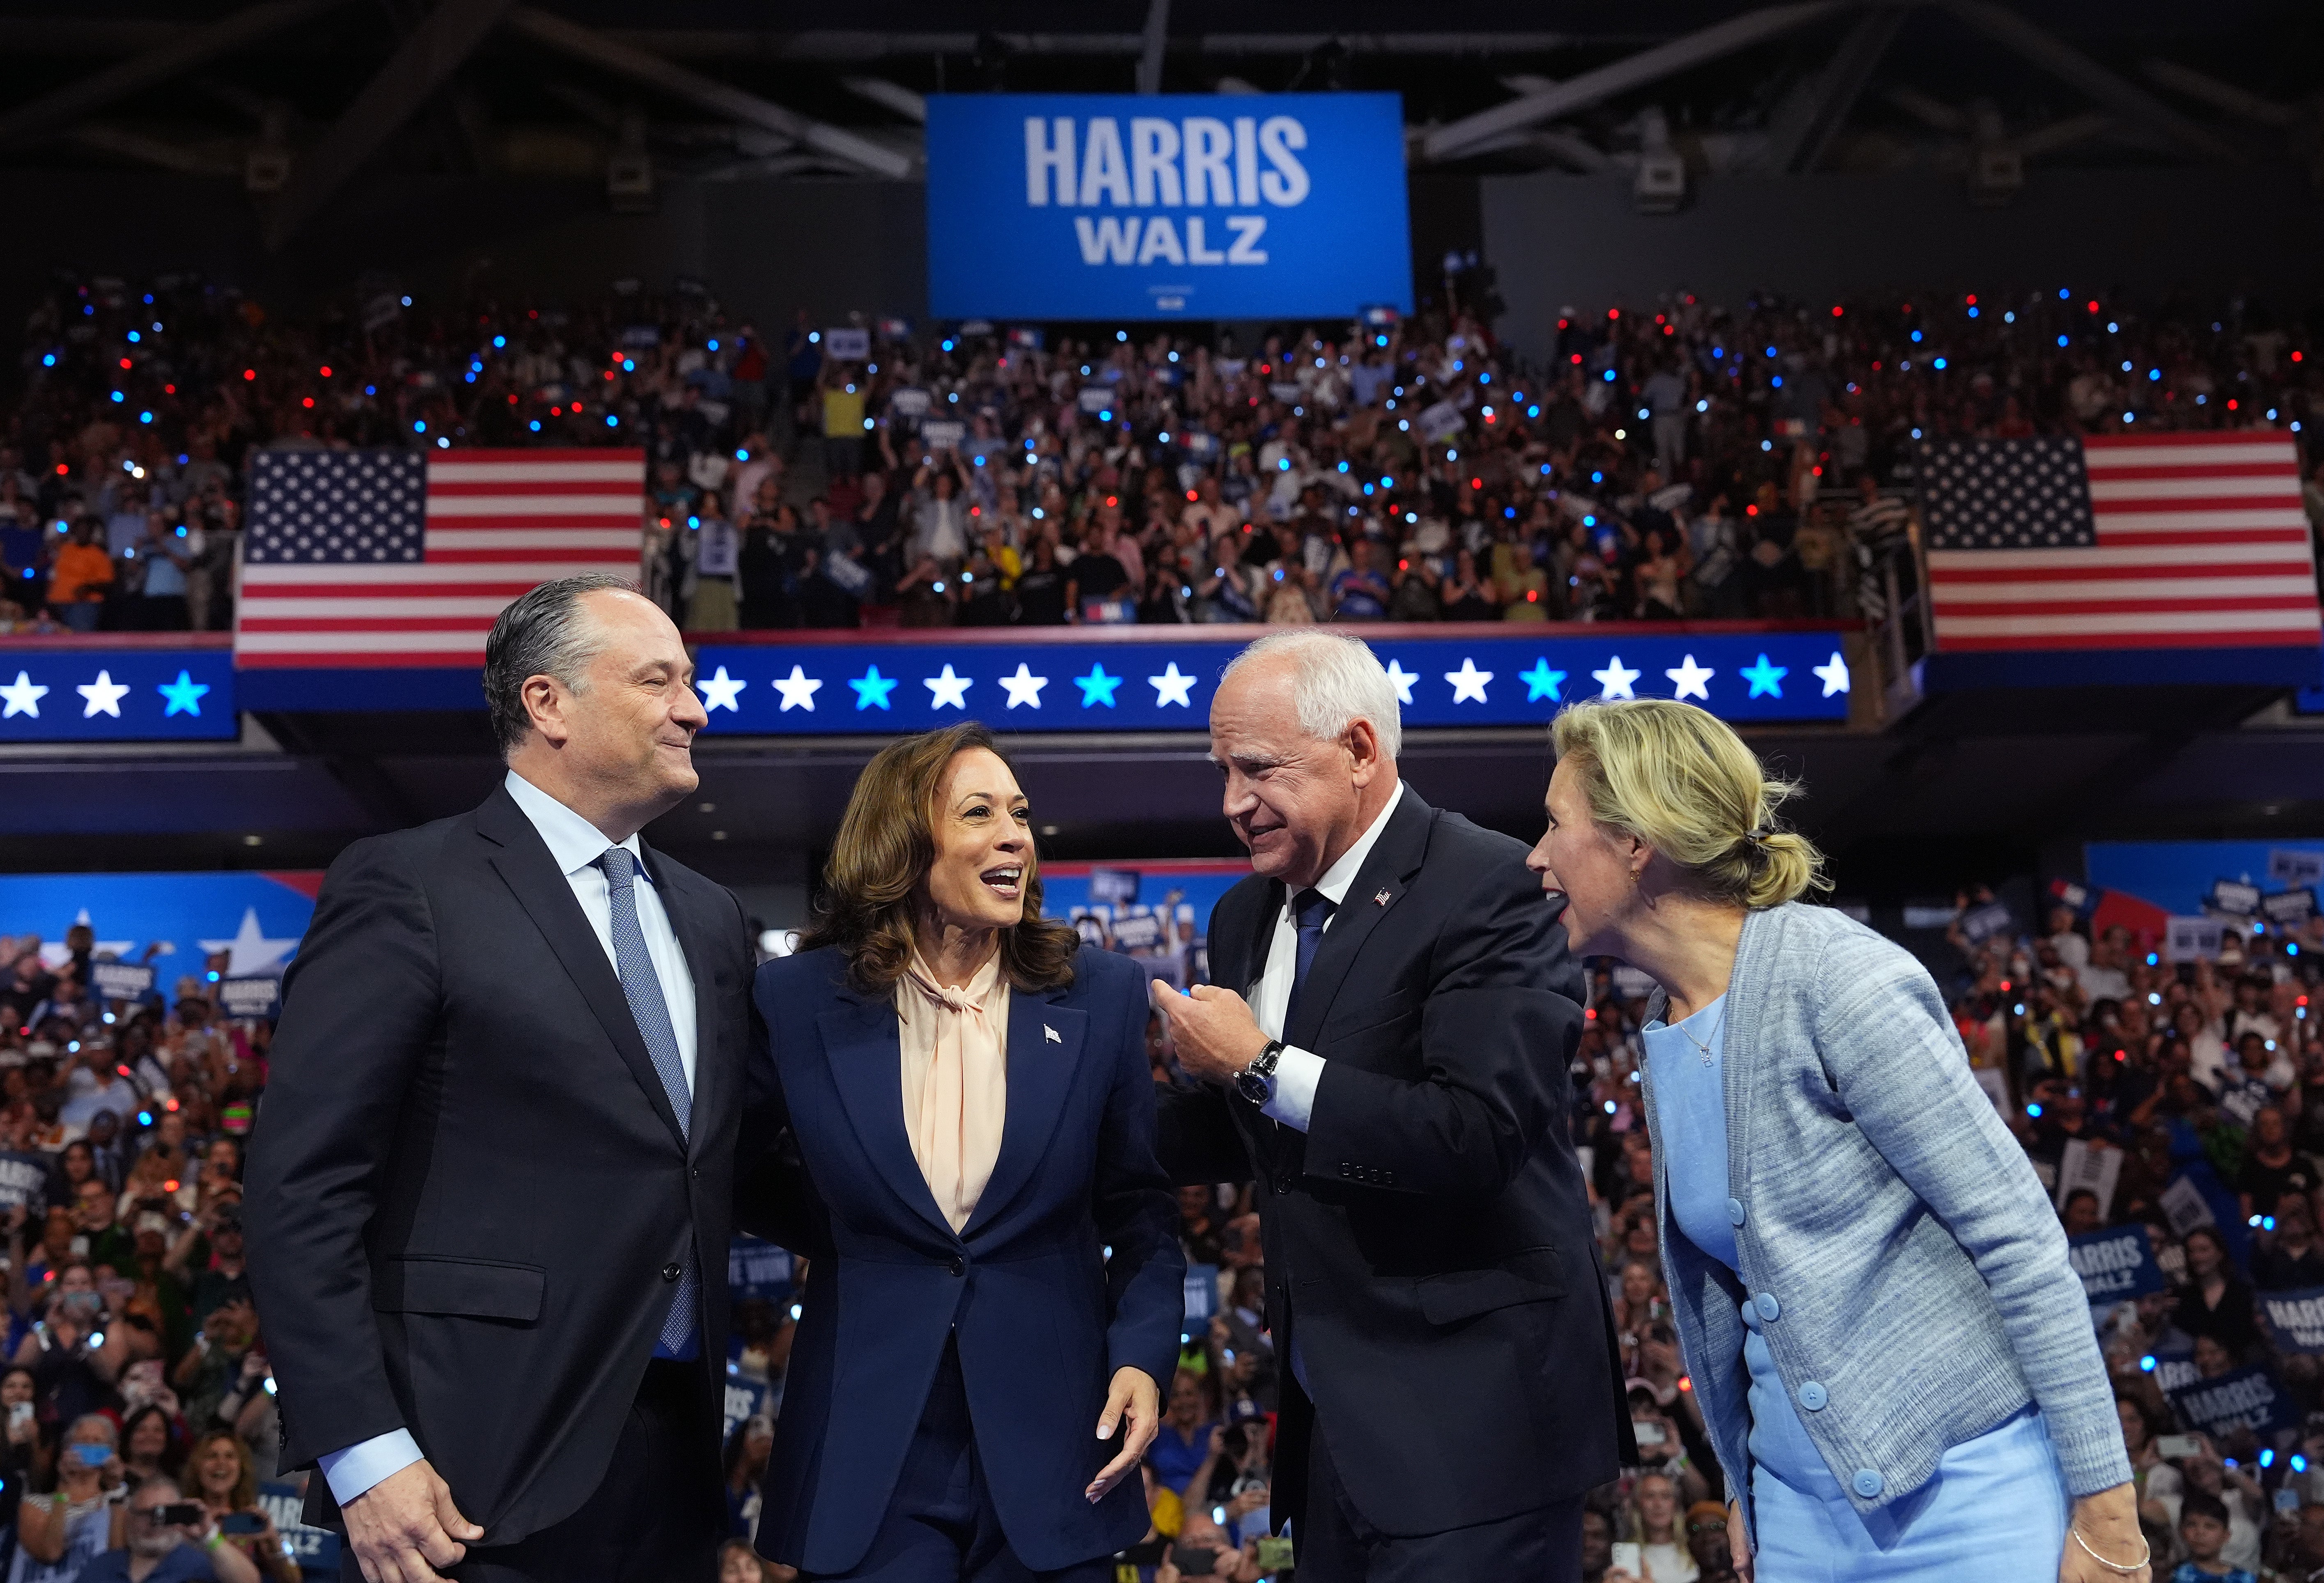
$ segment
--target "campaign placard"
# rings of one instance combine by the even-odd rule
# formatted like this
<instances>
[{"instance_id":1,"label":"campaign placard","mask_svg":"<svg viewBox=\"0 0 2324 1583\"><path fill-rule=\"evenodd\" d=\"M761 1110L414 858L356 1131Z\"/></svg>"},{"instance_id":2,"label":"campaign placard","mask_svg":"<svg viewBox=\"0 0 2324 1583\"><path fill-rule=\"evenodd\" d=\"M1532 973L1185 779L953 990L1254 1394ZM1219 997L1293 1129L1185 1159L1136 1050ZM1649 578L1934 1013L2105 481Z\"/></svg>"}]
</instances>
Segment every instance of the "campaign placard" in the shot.
<instances>
[{"instance_id":1,"label":"campaign placard","mask_svg":"<svg viewBox=\"0 0 2324 1583\"><path fill-rule=\"evenodd\" d=\"M134 1001L152 992L155 979L155 970L149 965L100 961L92 963L90 968L90 986L98 998L108 1001Z\"/></svg>"},{"instance_id":2,"label":"campaign placard","mask_svg":"<svg viewBox=\"0 0 2324 1583\"><path fill-rule=\"evenodd\" d=\"M221 1014L231 1019L251 1018L257 1019L272 1018L277 1014L280 1001L281 979L272 974L224 978L217 985L217 1002Z\"/></svg>"},{"instance_id":3,"label":"campaign placard","mask_svg":"<svg viewBox=\"0 0 2324 1583\"><path fill-rule=\"evenodd\" d=\"M297 1486L290 1482L263 1482L258 1488L258 1504L266 1510L279 1533L291 1545L292 1557L304 1577L336 1581L340 1576L340 1536L327 1529L306 1524L302 1520L303 1499Z\"/></svg>"},{"instance_id":4,"label":"campaign placard","mask_svg":"<svg viewBox=\"0 0 2324 1583\"><path fill-rule=\"evenodd\" d=\"M2324 1355L2324 1286L2278 1291L2264 1291L2256 1294L2261 1312L2281 1351L2314 1356Z\"/></svg>"},{"instance_id":5,"label":"campaign placard","mask_svg":"<svg viewBox=\"0 0 2324 1583\"><path fill-rule=\"evenodd\" d=\"M44 1210L50 1165L44 1156L23 1153L0 1152L0 1210L24 1205L30 1215L37 1217Z\"/></svg>"},{"instance_id":6,"label":"campaign placard","mask_svg":"<svg viewBox=\"0 0 2324 1583\"><path fill-rule=\"evenodd\" d=\"M788 1250L748 1234L735 1234L729 1245L728 1273L731 1298L737 1303L749 1299L763 1299L779 1302L789 1296L793 1280L793 1258Z\"/></svg>"},{"instance_id":7,"label":"campaign placard","mask_svg":"<svg viewBox=\"0 0 2324 1583\"><path fill-rule=\"evenodd\" d=\"M2247 1429L2259 1435L2300 1424L2301 1415L2290 1395L2264 1365L2252 1365L2209 1379L2200 1379L2168 1393L2172 1404L2184 1421L2217 1441L2238 1429Z\"/></svg>"},{"instance_id":8,"label":"campaign placard","mask_svg":"<svg viewBox=\"0 0 2324 1583\"><path fill-rule=\"evenodd\" d=\"M2089 1301L2094 1306L2108 1305L2165 1291L2166 1284L2155 1259L2149 1234L2144 1225L2135 1225L2072 1237L2069 1243L2070 1264L2082 1281Z\"/></svg>"}]
</instances>

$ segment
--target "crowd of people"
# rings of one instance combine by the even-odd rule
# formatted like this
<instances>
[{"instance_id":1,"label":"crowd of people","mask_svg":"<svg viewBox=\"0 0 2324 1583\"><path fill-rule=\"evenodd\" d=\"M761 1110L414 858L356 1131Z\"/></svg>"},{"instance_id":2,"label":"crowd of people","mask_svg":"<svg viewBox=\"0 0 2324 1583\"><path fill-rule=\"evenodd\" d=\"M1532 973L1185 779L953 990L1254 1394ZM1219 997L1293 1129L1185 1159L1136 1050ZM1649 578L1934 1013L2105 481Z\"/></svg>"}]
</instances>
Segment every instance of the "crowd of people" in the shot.
<instances>
[{"instance_id":1,"label":"crowd of people","mask_svg":"<svg viewBox=\"0 0 2324 1583\"><path fill-rule=\"evenodd\" d=\"M2062 905L2036 928L1996 927L1990 893L1966 894L1939 969L1973 1068L2057 1200L2066 1235L2142 1229L2158 1289L2093 1307L2161 1579L2307 1579L2324 1564L2324 1343L2285 1334L2265 1314L2268 1295L2324 1286L2324 1043L2309 1009L2324 969L2324 917L2293 929L2226 929L2217 958L2174 963L2124 926L2095 927ZM277 1523L301 1481L272 1484L280 1439L262 1329L242 1260L240 1150L265 1085L269 1023L223 1018L211 992L222 957L160 992L109 1001L96 991L90 932L78 926L45 949L37 936L0 941L0 1195L5 1208L8 1363L0 1379L0 1539L9 1583L75 1583L120 1551L132 1577L195 1577L297 1578L301 1551ZM1591 1172L1641 1467L1598 1495L1586 1524L1592 1583L1713 1583L1729 1577L1724 1473L1711 1453L1677 1347L1659 1254L1654 1166L1637 1086L1646 987L1621 970L1599 971L1574 1068L1573 1134ZM1267 1327L1259 1197L1223 1182L1181 1191L1181 1234L1195 1290L1166 1422L1144 1468L1155 1532L1120 1562L1138 1583L1277 1577L1285 1562L1268 1532L1268 1462L1282 1367ZM758 1291L738 1303L729 1380L759 1392L731 1427L724 1459L735 1538L724 1583L770 1583L749 1547L794 1324L787 1301ZM2256 1369L2273 1415L2224 1424L2192 1414L2186 1393ZM1182 1081L1158 1021L1148 1038L1157 1078Z\"/></svg>"},{"instance_id":2,"label":"crowd of people","mask_svg":"<svg viewBox=\"0 0 2324 1583\"><path fill-rule=\"evenodd\" d=\"M1808 304L1770 297L1721 307L1686 297L1567 315L1545 356L1523 357L1467 312L1265 334L1250 346L1170 332L1060 337L979 324L914 330L894 319L841 329L839 351L804 315L786 330L732 320L707 292L615 291L582 308L423 303L392 293L281 318L211 282L61 282L28 320L20 389L0 421L0 625L89 630L227 627L250 451L256 448L624 446L647 453L641 579L688 630L904 625L1823 617L1885 606L1889 566L1907 541L1915 439L2190 429L2304 429L2313 421L2309 329L2242 301L2120 302L2061 287L2001 299L1971 293Z\"/></svg>"}]
</instances>

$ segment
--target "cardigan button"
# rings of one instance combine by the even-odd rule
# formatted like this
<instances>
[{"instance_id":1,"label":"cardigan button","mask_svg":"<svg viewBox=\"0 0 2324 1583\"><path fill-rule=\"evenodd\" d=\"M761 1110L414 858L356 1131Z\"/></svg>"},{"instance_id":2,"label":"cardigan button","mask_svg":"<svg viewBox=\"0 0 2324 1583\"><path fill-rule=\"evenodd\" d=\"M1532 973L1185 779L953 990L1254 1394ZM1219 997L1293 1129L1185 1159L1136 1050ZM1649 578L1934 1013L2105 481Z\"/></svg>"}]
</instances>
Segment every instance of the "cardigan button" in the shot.
<instances>
[{"instance_id":1,"label":"cardigan button","mask_svg":"<svg viewBox=\"0 0 2324 1583\"><path fill-rule=\"evenodd\" d=\"M1885 1487L1885 1482L1879 1472L1868 1468L1857 1470L1853 1476L1851 1483L1855 1494L1865 1500L1876 1499Z\"/></svg>"},{"instance_id":2,"label":"cardigan button","mask_svg":"<svg viewBox=\"0 0 2324 1583\"><path fill-rule=\"evenodd\" d=\"M1727 1200L1727 1210L1731 1226L1741 1227L1745 1221L1745 1208L1740 1199L1730 1196Z\"/></svg>"},{"instance_id":3,"label":"cardigan button","mask_svg":"<svg viewBox=\"0 0 2324 1583\"><path fill-rule=\"evenodd\" d=\"M1828 1396L1826 1389L1821 1383L1812 1380L1803 1383L1798 1393L1800 1404L1809 1412L1820 1412L1827 1405Z\"/></svg>"},{"instance_id":4,"label":"cardigan button","mask_svg":"<svg viewBox=\"0 0 2324 1583\"><path fill-rule=\"evenodd\" d=\"M1771 1292L1761 1292L1754 1300L1757 1311L1763 1321L1774 1321L1780 1317L1781 1306L1776 1297Z\"/></svg>"}]
</instances>

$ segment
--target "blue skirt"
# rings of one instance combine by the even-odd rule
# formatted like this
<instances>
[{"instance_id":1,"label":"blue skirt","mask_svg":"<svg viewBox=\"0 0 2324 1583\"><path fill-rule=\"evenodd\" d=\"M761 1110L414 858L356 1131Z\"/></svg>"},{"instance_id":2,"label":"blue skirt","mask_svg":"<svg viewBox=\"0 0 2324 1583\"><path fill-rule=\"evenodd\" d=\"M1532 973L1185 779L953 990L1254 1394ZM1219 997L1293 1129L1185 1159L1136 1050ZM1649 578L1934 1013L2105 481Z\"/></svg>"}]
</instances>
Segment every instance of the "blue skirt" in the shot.
<instances>
[{"instance_id":1,"label":"blue skirt","mask_svg":"<svg viewBox=\"0 0 2324 1583\"><path fill-rule=\"evenodd\" d=\"M2055 1583L2071 1509L2062 1471L2038 1411L2030 1407L1988 1432L1947 1450L1932 1479L1921 1488L1868 1515L1860 1515L1827 1471L1804 1490L1755 1463L1752 1482L1757 1583L1956 1583L1973 1577L1980 1583Z\"/></svg>"}]
</instances>

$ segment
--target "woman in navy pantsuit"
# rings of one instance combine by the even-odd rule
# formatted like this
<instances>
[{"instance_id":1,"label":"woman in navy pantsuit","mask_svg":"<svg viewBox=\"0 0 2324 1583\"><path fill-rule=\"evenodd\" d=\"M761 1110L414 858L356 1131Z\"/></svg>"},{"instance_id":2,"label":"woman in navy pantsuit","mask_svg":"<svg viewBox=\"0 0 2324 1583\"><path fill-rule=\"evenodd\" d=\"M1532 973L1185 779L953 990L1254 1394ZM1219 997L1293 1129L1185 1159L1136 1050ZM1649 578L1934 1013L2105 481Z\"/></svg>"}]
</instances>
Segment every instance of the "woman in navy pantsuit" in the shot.
<instances>
[{"instance_id":1,"label":"woman in navy pantsuit","mask_svg":"<svg viewBox=\"0 0 2324 1583\"><path fill-rule=\"evenodd\" d=\"M781 1232L811 1263L757 1535L761 1552L813 1578L866 1583L1095 1583L1148 1528L1136 1467L1158 1423L1158 1383L1170 1378L1182 1340L1184 1259L1175 1235L1175 1201L1155 1156L1155 1097L1143 1040L1148 1007L1144 977L1129 958L1080 948L1072 929L1042 919L1028 804L988 731L973 723L894 742L867 765L840 826L815 925L797 955L761 967L754 991L769 1048L753 1070L760 1117L787 1117L805 1171L773 1173L786 1186L749 1190L742 1217Z\"/></svg>"}]
</instances>

